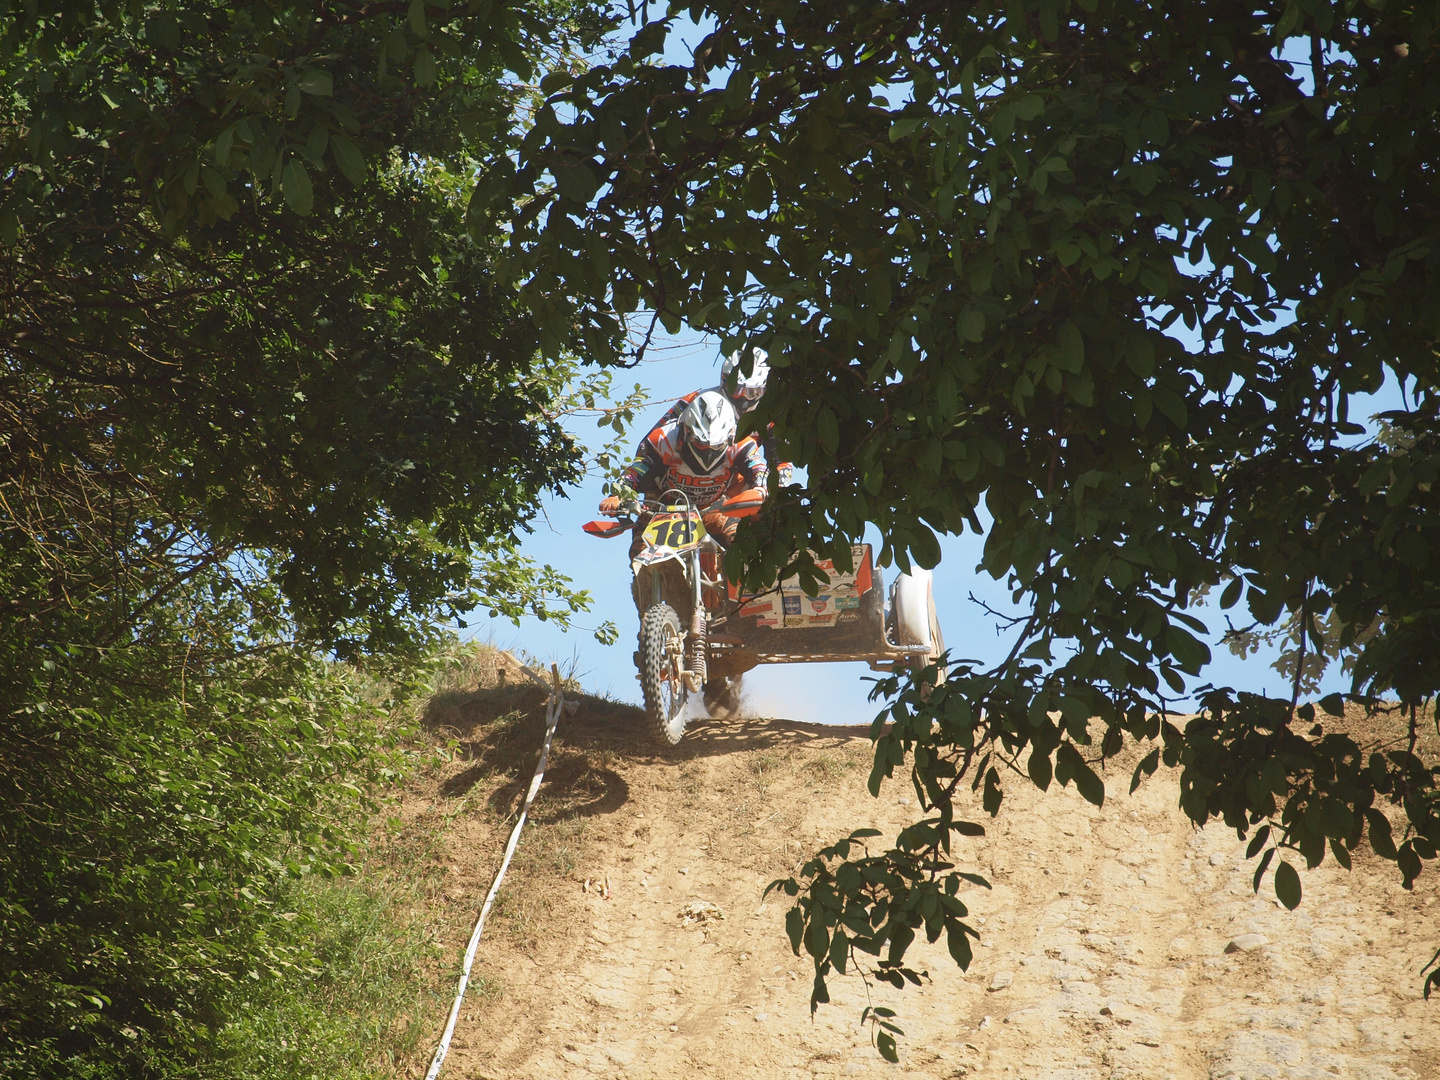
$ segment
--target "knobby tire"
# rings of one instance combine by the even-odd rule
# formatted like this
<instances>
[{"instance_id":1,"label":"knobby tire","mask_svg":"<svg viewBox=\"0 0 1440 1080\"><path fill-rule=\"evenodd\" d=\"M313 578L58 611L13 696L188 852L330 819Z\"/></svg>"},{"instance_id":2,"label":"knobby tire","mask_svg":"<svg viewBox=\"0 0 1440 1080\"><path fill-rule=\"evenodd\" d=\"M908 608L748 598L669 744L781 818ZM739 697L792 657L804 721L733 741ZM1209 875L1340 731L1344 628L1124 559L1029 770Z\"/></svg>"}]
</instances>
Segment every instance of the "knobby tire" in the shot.
<instances>
[{"instance_id":1,"label":"knobby tire","mask_svg":"<svg viewBox=\"0 0 1440 1080\"><path fill-rule=\"evenodd\" d=\"M642 616L640 635L640 673L648 727L651 735L657 742L671 746L679 745L685 730L685 691L683 685L663 677L671 669L670 658L666 650L666 640L672 638L683 643L684 638L678 615L667 603L659 602L647 609Z\"/></svg>"}]
</instances>

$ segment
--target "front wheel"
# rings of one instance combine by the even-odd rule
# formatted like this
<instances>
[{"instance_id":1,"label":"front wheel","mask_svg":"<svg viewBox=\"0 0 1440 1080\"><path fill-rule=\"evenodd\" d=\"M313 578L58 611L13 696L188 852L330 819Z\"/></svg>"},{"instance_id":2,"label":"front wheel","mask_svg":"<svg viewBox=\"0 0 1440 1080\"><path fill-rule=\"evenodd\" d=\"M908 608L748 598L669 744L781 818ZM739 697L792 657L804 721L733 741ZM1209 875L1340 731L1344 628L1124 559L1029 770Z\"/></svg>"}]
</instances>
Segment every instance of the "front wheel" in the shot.
<instances>
[{"instance_id":1,"label":"front wheel","mask_svg":"<svg viewBox=\"0 0 1440 1080\"><path fill-rule=\"evenodd\" d=\"M686 720L684 713L687 693L681 674L684 651L684 639L678 615L668 604L659 601L648 608L641 618L639 658L641 682L649 731L656 741L672 746L677 745L683 736Z\"/></svg>"}]
</instances>

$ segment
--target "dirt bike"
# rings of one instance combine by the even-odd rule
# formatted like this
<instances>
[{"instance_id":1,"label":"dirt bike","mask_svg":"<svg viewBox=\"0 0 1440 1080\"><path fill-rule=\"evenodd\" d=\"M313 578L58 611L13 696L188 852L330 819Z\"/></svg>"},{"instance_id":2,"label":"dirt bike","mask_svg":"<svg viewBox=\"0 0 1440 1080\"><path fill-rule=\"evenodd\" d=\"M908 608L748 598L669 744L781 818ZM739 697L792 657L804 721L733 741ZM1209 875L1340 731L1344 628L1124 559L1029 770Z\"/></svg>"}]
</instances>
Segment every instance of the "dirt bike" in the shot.
<instances>
[{"instance_id":1,"label":"dirt bike","mask_svg":"<svg viewBox=\"0 0 1440 1080\"><path fill-rule=\"evenodd\" d=\"M812 597L792 577L759 594L740 594L723 576L723 549L706 531L700 513L682 491L665 491L658 503L622 505L615 520L587 522L584 531L608 539L639 527L641 540L632 558L633 592L641 617L636 661L650 734L659 742L677 746L686 730L686 703L691 694L700 693L709 712L732 704L733 689L744 672L762 663L865 661L878 670L926 662L944 651L927 570L896 578L887 611L882 581L868 544L853 546L850 571L839 571L829 559L816 563L831 579ZM746 493L716 508L728 516L745 517L760 509L754 493Z\"/></svg>"}]
</instances>

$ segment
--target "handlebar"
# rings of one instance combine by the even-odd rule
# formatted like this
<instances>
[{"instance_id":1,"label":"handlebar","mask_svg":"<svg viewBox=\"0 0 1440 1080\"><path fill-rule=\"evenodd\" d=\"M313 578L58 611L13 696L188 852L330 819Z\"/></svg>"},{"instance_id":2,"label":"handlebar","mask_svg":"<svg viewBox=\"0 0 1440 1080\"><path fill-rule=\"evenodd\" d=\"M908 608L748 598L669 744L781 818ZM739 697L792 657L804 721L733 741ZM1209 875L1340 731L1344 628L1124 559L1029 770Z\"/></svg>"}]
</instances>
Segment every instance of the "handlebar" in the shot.
<instances>
[{"instance_id":1,"label":"handlebar","mask_svg":"<svg viewBox=\"0 0 1440 1080\"><path fill-rule=\"evenodd\" d=\"M625 500L613 511L600 511L604 516L613 518L624 524L633 525L642 514L663 512L680 513L685 512L700 513L687 498L684 502L675 504L661 503L646 503L639 500ZM747 490L710 508L714 511L730 517L744 517L751 516L758 512L764 500L764 493Z\"/></svg>"}]
</instances>

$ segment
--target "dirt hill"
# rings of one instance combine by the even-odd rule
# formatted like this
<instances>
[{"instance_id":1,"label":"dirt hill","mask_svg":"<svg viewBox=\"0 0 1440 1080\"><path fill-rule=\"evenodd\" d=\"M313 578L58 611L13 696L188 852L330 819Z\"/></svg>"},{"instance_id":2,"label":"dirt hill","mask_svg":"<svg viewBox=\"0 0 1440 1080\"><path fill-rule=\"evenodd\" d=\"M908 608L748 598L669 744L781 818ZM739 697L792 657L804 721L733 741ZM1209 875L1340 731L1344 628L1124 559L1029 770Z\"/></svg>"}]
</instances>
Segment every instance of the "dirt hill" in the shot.
<instances>
[{"instance_id":1,"label":"dirt hill","mask_svg":"<svg viewBox=\"0 0 1440 1080\"><path fill-rule=\"evenodd\" d=\"M1420 969L1437 944L1432 873L1404 893L1390 868L1362 858L1350 874L1331 861L1302 876L1306 899L1294 914L1252 891L1242 843L1220 827L1195 832L1176 809L1177 786L1162 770L1130 797L1125 764L1108 774L1106 806L1098 811L1070 792L1010 782L1003 809L981 840L970 841L960 857L995 884L965 895L984 937L969 973L959 972L940 945L912 953L934 982L902 993L851 977L831 982L832 1003L809 1015L809 961L792 955L783 931L784 899L760 900L765 885L853 826L892 831L914 819L913 792L893 782L874 800L865 790L870 744L863 731L761 719L702 722L676 752L662 754L635 740L638 716L630 707L583 697L576 716L565 718L537 809L481 949L475 986L443 1075L454 1078L890 1077L898 1075L1053 1080L1216 1080L1440 1077L1440 1006L1420 999ZM458 757L406 791L394 842L434 846L432 898L442 956L457 958L495 867L538 747L544 693L502 653L461 689L436 697L426 715L431 729L456 741ZM880 1060L858 1020L866 1001L894 1007L904 1030L898 1066Z\"/></svg>"}]
</instances>

